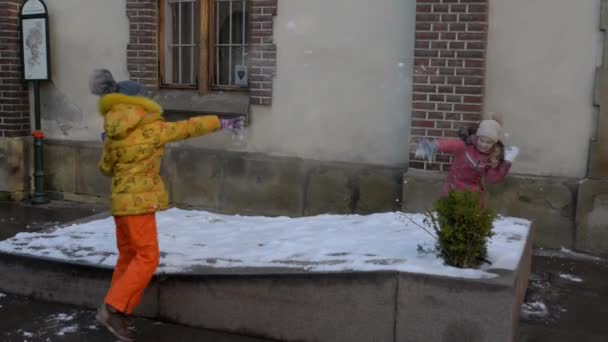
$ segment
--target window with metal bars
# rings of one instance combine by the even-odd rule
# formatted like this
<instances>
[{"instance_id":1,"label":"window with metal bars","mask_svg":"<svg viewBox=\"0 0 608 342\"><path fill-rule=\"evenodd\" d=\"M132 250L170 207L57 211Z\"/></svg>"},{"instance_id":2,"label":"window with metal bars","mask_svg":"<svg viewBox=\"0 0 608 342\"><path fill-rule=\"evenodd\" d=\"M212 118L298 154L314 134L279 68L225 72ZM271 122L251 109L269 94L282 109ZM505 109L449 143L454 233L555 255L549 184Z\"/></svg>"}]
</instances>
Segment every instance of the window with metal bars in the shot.
<instances>
[{"instance_id":1,"label":"window with metal bars","mask_svg":"<svg viewBox=\"0 0 608 342\"><path fill-rule=\"evenodd\" d=\"M198 87L202 91L207 91L209 87L224 89L237 89L246 88L248 83L246 63L247 49L247 0L161 0L161 22L159 36L161 40L161 80L163 86L171 87L194 88Z\"/></svg>"}]
</instances>

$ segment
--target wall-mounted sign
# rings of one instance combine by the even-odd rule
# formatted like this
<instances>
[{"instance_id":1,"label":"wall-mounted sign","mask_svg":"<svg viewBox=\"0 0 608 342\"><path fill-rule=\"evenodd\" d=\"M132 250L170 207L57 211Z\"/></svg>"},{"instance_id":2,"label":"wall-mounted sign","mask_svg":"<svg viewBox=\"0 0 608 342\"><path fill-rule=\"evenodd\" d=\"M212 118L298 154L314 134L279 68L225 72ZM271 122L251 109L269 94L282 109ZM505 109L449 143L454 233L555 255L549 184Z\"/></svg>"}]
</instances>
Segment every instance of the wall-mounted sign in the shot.
<instances>
[{"instance_id":1,"label":"wall-mounted sign","mask_svg":"<svg viewBox=\"0 0 608 342\"><path fill-rule=\"evenodd\" d=\"M21 23L22 56L23 74L24 80L50 80L50 55L48 21L48 14L45 3L40 0L27 0L22 7L20 19Z\"/></svg>"},{"instance_id":2,"label":"wall-mounted sign","mask_svg":"<svg viewBox=\"0 0 608 342\"><path fill-rule=\"evenodd\" d=\"M242 87L246 87L248 84L248 75L247 66L245 65L236 65L235 68L235 84L238 85Z\"/></svg>"}]
</instances>

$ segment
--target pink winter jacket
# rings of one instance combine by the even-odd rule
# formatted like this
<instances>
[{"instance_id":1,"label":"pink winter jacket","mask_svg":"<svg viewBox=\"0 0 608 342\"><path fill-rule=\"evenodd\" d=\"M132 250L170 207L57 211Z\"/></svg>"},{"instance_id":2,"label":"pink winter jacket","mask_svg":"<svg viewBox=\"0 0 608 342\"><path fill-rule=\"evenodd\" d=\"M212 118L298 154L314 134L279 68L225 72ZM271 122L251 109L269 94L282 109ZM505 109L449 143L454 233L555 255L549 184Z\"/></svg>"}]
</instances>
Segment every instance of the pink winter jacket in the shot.
<instances>
[{"instance_id":1,"label":"pink winter jacket","mask_svg":"<svg viewBox=\"0 0 608 342\"><path fill-rule=\"evenodd\" d=\"M484 192L482 181L484 177L488 183L497 183L503 180L510 170L511 166L509 162L505 161L493 168L488 154L482 153L475 147L475 144L467 145L463 140L451 140L443 139L435 141L437 142L439 152L453 154L453 162L443 187L443 194L445 195L452 190L468 190L480 193ZM476 137L472 136L474 142Z\"/></svg>"}]
</instances>

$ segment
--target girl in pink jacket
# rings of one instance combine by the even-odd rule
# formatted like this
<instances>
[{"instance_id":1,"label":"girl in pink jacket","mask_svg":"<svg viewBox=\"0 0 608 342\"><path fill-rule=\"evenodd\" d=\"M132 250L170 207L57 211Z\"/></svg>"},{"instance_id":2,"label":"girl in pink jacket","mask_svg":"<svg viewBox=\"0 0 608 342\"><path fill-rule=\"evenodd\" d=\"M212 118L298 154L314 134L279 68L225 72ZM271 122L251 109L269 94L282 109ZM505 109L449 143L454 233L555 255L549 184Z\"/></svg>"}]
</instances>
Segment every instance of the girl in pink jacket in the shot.
<instances>
[{"instance_id":1,"label":"girl in pink jacket","mask_svg":"<svg viewBox=\"0 0 608 342\"><path fill-rule=\"evenodd\" d=\"M453 162L443 187L443 195L447 195L449 191L467 190L483 194L484 190L482 181L485 179L488 183L497 183L503 180L509 172L513 161L519 152L516 146L505 149L501 142L502 134L502 123L498 114L493 114L491 119L482 120L476 133L463 140L443 139L432 141L424 139L417 146L415 156L419 158L432 159L437 152L453 154Z\"/></svg>"}]
</instances>

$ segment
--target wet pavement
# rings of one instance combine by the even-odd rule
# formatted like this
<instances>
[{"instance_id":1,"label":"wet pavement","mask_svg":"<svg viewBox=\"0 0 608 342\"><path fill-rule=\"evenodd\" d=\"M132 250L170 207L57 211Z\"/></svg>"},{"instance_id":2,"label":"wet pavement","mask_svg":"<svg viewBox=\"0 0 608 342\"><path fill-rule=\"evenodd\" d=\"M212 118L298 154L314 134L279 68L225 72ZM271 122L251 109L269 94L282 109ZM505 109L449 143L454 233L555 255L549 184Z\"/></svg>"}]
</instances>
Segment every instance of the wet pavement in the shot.
<instances>
[{"instance_id":1,"label":"wet pavement","mask_svg":"<svg viewBox=\"0 0 608 342\"><path fill-rule=\"evenodd\" d=\"M535 254L532 265L532 272L524 305L522 309L522 315L519 338L519 342L608 342L608 261L578 254L560 251L556 252L539 250Z\"/></svg>"},{"instance_id":2,"label":"wet pavement","mask_svg":"<svg viewBox=\"0 0 608 342\"><path fill-rule=\"evenodd\" d=\"M107 342L116 340L106 329L95 321L95 312L73 306L31 300L24 297L9 295L0 295L0 341L7 342L48 342ZM259 339L180 326L142 319L137 319L135 323L137 327L136 340L148 342L189 342L198 341L221 342L272 342L269 340Z\"/></svg>"},{"instance_id":3,"label":"wet pavement","mask_svg":"<svg viewBox=\"0 0 608 342\"><path fill-rule=\"evenodd\" d=\"M27 232L36 231L66 223L97 214L107 210L107 207L91 204L86 204L58 201L51 201L50 203L42 205L33 205L28 202L0 202L0 241L9 238L20 232Z\"/></svg>"},{"instance_id":4,"label":"wet pavement","mask_svg":"<svg viewBox=\"0 0 608 342\"><path fill-rule=\"evenodd\" d=\"M520 324L518 342L608 342L608 326L605 322L608 315L608 261L567 251L536 250L533 258L531 275ZM0 296L0 341L46 341L115 341L110 334L94 322L94 311L67 305L39 301L8 294ZM0 239L6 239L21 231L31 231L43 229L100 213L107 209L100 206L65 202L55 202L42 206L33 206L27 203L0 202ZM140 319L136 323L139 329L138 341L161 341L268 342L268 340L233 335Z\"/></svg>"}]
</instances>

